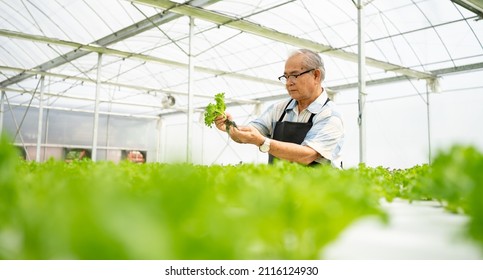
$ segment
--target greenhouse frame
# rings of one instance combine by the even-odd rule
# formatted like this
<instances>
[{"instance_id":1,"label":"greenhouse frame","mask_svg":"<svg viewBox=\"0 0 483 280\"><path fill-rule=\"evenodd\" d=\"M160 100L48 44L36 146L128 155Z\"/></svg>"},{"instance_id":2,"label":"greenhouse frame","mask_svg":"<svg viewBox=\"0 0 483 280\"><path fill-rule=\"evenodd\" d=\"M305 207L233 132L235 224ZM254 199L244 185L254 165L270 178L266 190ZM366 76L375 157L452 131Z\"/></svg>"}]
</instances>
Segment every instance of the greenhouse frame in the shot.
<instances>
[{"instance_id":1,"label":"greenhouse frame","mask_svg":"<svg viewBox=\"0 0 483 280\"><path fill-rule=\"evenodd\" d=\"M0 261L0 277L30 273L38 277L36 266L50 275L49 262L25 262L21 260L93 260L94 265L107 265L96 260L129 260L184 261L179 263L155 262L154 274L165 280L179 272L175 265L225 265L224 260L250 261L241 263L262 277L288 275L281 267L293 266L290 262L268 263L262 261L297 261L297 276L311 277L341 264L332 262L309 262L313 260L480 260L475 262L443 263L343 263L336 274L341 279L360 278L387 279L388 274L406 278L426 277L461 277L465 271L476 277L482 274L483 246L483 48L483 0L42 0L0 0ZM278 137L244 126L260 116L275 130L276 112L280 112L279 125L286 113L306 117L302 138L315 130L311 123L316 113L307 108L298 113L306 99L321 110L332 109L338 123L325 126L335 131L337 142L329 157L308 144ZM321 55L326 73L302 64L299 56L289 56L301 48ZM328 94L324 101L294 97L300 107L288 108L289 96L310 90L313 98L321 90L317 81L325 75L321 86ZM123 262L119 279L141 279L146 269L128 276L123 269L148 262ZM78 277L98 270L81 267L86 262L70 262L83 272L68 272ZM248 130L255 141L244 141L232 136ZM218 116L229 112L235 122L225 121L226 133ZM334 164L341 146L343 165ZM309 85L296 88L301 75ZM267 162L270 153L281 158ZM262 145L257 137L266 134ZM356 276L342 277L355 271Z\"/></svg>"},{"instance_id":2,"label":"greenhouse frame","mask_svg":"<svg viewBox=\"0 0 483 280\"><path fill-rule=\"evenodd\" d=\"M229 108L240 123L247 123L269 105L287 97L283 85L276 79L282 71L285 59L293 49L306 48L320 53L326 63L327 77L324 86L343 110L347 137L344 157L348 167L363 162L374 166L405 167L430 162L432 152L455 143L467 143L482 147L480 119L483 57L481 16L482 1L401 0L395 1L303 1L271 0L264 1L212 0L174 1L167 0L111 1L4 1L0 3L1 10L0 45L1 100L0 129L15 137L15 143L29 160L44 161L51 157L62 159L72 150L87 150L94 160L122 160L131 151L140 151L148 162L184 161L203 164L223 164L267 161L256 149L230 142L223 133L204 127L201 120L204 108L217 92L225 92Z\"/></svg>"}]
</instances>

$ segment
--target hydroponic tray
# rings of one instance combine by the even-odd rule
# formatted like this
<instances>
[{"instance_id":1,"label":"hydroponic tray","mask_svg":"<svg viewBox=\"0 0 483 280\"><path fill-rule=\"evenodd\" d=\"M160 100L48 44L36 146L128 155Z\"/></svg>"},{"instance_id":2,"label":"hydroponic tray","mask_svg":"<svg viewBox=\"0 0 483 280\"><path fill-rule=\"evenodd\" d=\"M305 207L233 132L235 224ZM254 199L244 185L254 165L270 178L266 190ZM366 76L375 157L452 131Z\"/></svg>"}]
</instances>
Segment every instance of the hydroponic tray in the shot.
<instances>
[{"instance_id":1,"label":"hydroponic tray","mask_svg":"<svg viewBox=\"0 0 483 280\"><path fill-rule=\"evenodd\" d=\"M483 259L483 254L476 243L465 235L465 227L469 218L461 214L454 214L447 211L437 201L416 201L410 202L399 199L392 202L382 202L382 206L389 214L389 221L387 225L374 218L368 218L357 221L343 232L336 241L326 247L324 251L324 259L439 259L447 259L451 260L460 259Z\"/></svg>"}]
</instances>

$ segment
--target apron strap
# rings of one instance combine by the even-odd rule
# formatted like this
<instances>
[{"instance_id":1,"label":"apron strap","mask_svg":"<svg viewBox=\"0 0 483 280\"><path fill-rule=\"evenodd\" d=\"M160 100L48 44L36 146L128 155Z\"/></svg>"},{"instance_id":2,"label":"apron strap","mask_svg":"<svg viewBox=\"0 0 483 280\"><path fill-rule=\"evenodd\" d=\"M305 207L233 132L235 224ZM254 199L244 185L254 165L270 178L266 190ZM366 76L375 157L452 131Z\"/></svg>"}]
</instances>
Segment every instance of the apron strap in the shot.
<instances>
[{"instance_id":1,"label":"apron strap","mask_svg":"<svg viewBox=\"0 0 483 280\"><path fill-rule=\"evenodd\" d=\"M278 122L282 122L283 119L286 113L286 110L293 99L290 99L286 106L285 107L282 113L282 114L279 119ZM312 123L313 121L313 119L315 115L315 113L312 113L308 121L308 123ZM328 97L323 105L324 107L330 100Z\"/></svg>"},{"instance_id":2,"label":"apron strap","mask_svg":"<svg viewBox=\"0 0 483 280\"><path fill-rule=\"evenodd\" d=\"M312 123L313 121L313 119L315 115L315 113L312 113L308 121L308 122ZM324 106L330 101L328 97L323 105Z\"/></svg>"},{"instance_id":3,"label":"apron strap","mask_svg":"<svg viewBox=\"0 0 483 280\"><path fill-rule=\"evenodd\" d=\"M282 122L283 119L286 113L286 110L293 99L290 99L289 101L283 110L282 114L279 119L278 122Z\"/></svg>"}]
</instances>

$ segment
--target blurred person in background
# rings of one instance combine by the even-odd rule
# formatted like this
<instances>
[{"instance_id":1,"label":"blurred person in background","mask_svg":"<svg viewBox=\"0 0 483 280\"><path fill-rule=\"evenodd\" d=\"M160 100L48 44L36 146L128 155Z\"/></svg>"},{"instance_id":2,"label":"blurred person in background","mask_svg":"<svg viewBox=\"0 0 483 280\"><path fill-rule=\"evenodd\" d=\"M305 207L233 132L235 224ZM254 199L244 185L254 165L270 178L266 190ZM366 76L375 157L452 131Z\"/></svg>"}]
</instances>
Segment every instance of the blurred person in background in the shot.
<instances>
[{"instance_id":1,"label":"blurred person in background","mask_svg":"<svg viewBox=\"0 0 483 280\"><path fill-rule=\"evenodd\" d=\"M325 68L322 58L315 52L305 49L300 49L291 53L286 61L283 75L277 78L285 85L290 98L270 106L265 112L246 126L229 126L228 132L225 120L232 120L231 114L227 112L215 120L216 127L222 131L226 131L233 140L239 143L252 144L258 146L261 152L269 153L269 164L276 158L307 165L330 164L335 167L342 168L341 152L344 141L344 128L342 116L334 102L329 99L326 91L322 86L325 76Z\"/></svg>"}]
</instances>

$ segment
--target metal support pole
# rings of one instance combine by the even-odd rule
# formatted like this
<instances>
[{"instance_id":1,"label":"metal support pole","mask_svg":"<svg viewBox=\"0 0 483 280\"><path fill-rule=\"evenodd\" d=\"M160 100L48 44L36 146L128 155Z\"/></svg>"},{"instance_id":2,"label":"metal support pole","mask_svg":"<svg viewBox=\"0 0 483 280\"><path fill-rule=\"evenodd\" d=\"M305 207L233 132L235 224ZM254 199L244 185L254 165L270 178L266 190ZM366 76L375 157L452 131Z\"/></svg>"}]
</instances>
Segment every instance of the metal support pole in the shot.
<instances>
[{"instance_id":1,"label":"metal support pole","mask_svg":"<svg viewBox=\"0 0 483 280\"><path fill-rule=\"evenodd\" d=\"M17 136L19 137L26 155L26 159L29 161L31 160L29 152L26 148L26 145L21 133L19 124L18 123L16 120L14 112L10 102L9 101L6 95L5 94L5 99L7 102L8 108L10 112L12 119L15 125L15 127L17 131L15 135L13 137L13 141L16 142ZM30 106L28 105L23 105L26 106Z\"/></svg>"},{"instance_id":2,"label":"metal support pole","mask_svg":"<svg viewBox=\"0 0 483 280\"><path fill-rule=\"evenodd\" d=\"M37 143L36 148L36 162L40 162L41 160L41 152L42 138L43 118L43 109L44 89L44 85L45 77L43 74L40 79L41 79L40 92L39 104L38 119Z\"/></svg>"},{"instance_id":3,"label":"metal support pole","mask_svg":"<svg viewBox=\"0 0 483 280\"><path fill-rule=\"evenodd\" d=\"M188 87L188 103L187 126L187 156L186 158L188 163L192 163L192 141L193 119L193 93L194 71L194 57L192 52L194 32L194 18L190 16L189 35L189 65L188 80L189 78Z\"/></svg>"},{"instance_id":4,"label":"metal support pole","mask_svg":"<svg viewBox=\"0 0 483 280\"><path fill-rule=\"evenodd\" d=\"M3 128L4 112L4 105L5 95L6 95L5 91L3 91L1 92L0 103L0 136L1 136L3 132Z\"/></svg>"},{"instance_id":5,"label":"metal support pole","mask_svg":"<svg viewBox=\"0 0 483 280\"><path fill-rule=\"evenodd\" d=\"M426 91L427 99L426 97L427 115L427 120L428 146L428 162L430 165L432 161L431 146L431 135L430 116L430 97L429 92L428 85L427 83ZM433 82L435 82L434 80Z\"/></svg>"},{"instance_id":6,"label":"metal support pole","mask_svg":"<svg viewBox=\"0 0 483 280\"><path fill-rule=\"evenodd\" d=\"M156 153L156 157L155 161L159 163L160 161L161 163L161 157L162 151L161 153L162 143L162 128L163 122L162 117L158 117L160 118L156 121L156 147L155 151Z\"/></svg>"},{"instance_id":7,"label":"metal support pole","mask_svg":"<svg viewBox=\"0 0 483 280\"><path fill-rule=\"evenodd\" d=\"M49 136L50 114L50 109L44 107L45 112L46 110L45 124L43 129L45 133L44 134L44 138L43 136L44 141L42 147L43 145L44 160L46 159L46 153ZM49 99L47 98L46 97L47 104ZM49 85L51 82L52 81L49 81Z\"/></svg>"},{"instance_id":8,"label":"metal support pole","mask_svg":"<svg viewBox=\"0 0 483 280\"><path fill-rule=\"evenodd\" d=\"M366 85L366 75L365 71L366 59L365 53L364 18L364 5L363 0L358 0L357 4L358 14L358 90L359 94L358 95L359 115L358 119L359 131L359 163L366 163L366 115L365 111L366 95L365 89Z\"/></svg>"},{"instance_id":9,"label":"metal support pole","mask_svg":"<svg viewBox=\"0 0 483 280\"><path fill-rule=\"evenodd\" d=\"M96 84L95 104L94 115L93 133L92 150L91 157L93 161L97 161L97 147L98 137L99 115L99 110L101 83L100 79L101 79L102 57L102 53L98 53L97 75Z\"/></svg>"}]
</instances>

